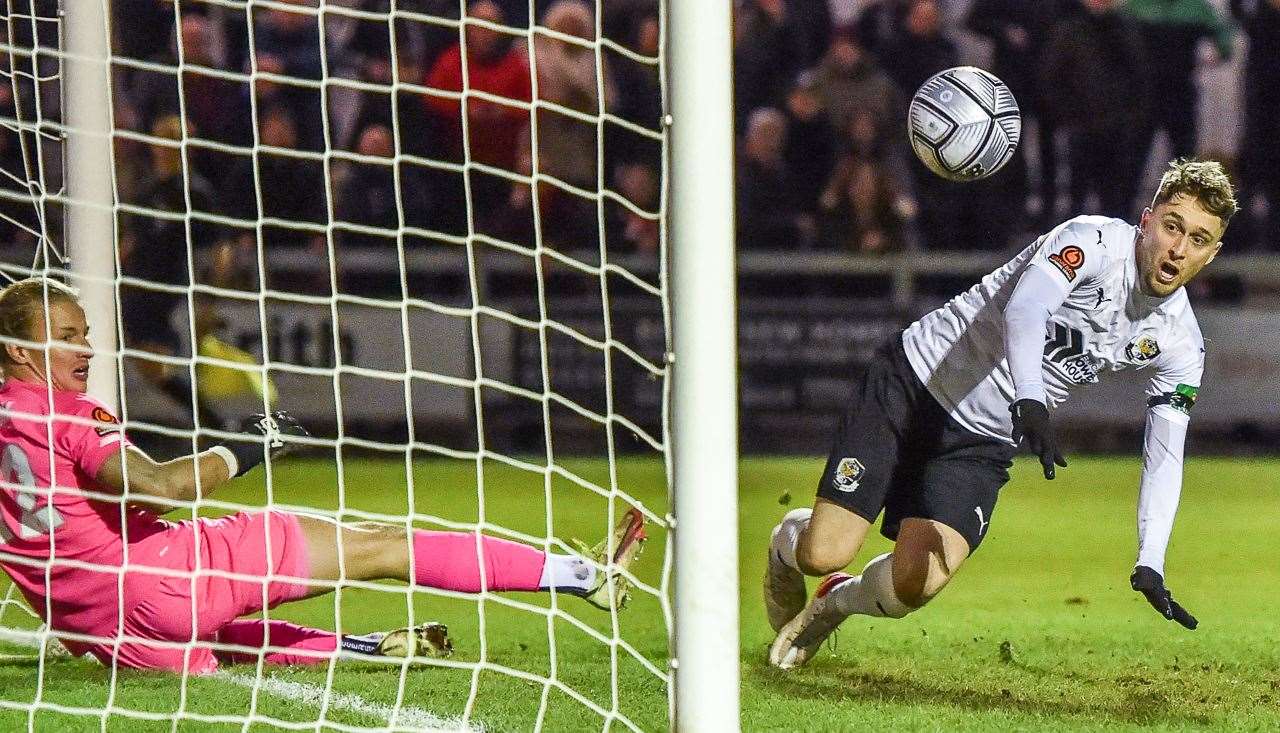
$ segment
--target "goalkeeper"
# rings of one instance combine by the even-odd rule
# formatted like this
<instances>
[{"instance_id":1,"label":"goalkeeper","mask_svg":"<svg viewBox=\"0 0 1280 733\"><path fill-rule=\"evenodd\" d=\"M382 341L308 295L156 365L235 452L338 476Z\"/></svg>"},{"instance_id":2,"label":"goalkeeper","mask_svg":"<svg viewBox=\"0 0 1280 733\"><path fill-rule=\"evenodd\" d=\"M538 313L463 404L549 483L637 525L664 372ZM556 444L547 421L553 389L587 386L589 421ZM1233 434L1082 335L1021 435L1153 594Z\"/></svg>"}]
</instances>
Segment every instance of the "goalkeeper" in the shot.
<instances>
[{"instance_id":1,"label":"goalkeeper","mask_svg":"<svg viewBox=\"0 0 1280 733\"><path fill-rule=\"evenodd\" d=\"M1050 411L1079 387L1120 369L1149 369L1142 477L1138 493L1138 554L1130 582L1162 616L1193 630L1198 621L1175 601L1164 584L1163 565L1181 490L1184 439L1204 368L1204 341L1183 286L1217 256L1228 221L1237 209L1232 185L1218 162L1179 161L1169 166L1138 226L1102 216L1080 216L1057 226L975 286L919 320L883 348L856 386L820 484L814 508L791 511L774 530L765 580L765 601L770 623L779 632L770 650L770 663L784 669L804 664L838 625L851 614L900 618L918 609L939 593L986 535L1016 447L1023 444L1038 456L1046 480L1067 464L1056 442ZM855 557L872 522L885 511L882 533L896 541L893 552L872 559L859 576L829 575L806 606L803 574L820 575L840 570Z\"/></svg>"},{"instance_id":2,"label":"goalkeeper","mask_svg":"<svg viewBox=\"0 0 1280 733\"><path fill-rule=\"evenodd\" d=\"M287 412L245 419L243 442L228 442L193 455L158 464L131 444L113 414L86 393L91 351L85 317L73 290L54 281L29 278L0 291L0 361L4 374L0 397L0 564L67 649L126 667L212 673L220 661L255 661L264 644L279 649L263 655L268 664L326 663L337 649L392 656L447 654L450 648L444 628L438 624L360 637L302 628L278 620L237 620L278 604L328 593L346 581L402 580L420 586L461 592L554 590L577 595L601 609L624 603L629 585L622 573L636 557L645 538L642 514L632 508L596 558L551 554L525 544L470 533L432 531L370 523L342 524L318 517L273 510L236 513L222 518L169 522L156 516L176 502L192 502L264 461L264 446L277 456L288 437L308 434Z\"/></svg>"}]
</instances>

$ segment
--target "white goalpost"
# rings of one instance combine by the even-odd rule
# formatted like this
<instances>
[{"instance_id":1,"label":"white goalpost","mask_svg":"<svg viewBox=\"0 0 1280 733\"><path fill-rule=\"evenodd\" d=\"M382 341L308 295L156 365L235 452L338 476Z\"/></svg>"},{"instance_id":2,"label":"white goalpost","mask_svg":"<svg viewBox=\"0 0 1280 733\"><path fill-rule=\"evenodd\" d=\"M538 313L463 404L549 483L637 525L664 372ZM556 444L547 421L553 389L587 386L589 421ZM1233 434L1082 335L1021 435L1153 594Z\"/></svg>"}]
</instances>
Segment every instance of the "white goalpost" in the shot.
<instances>
[{"instance_id":1,"label":"white goalpost","mask_svg":"<svg viewBox=\"0 0 1280 733\"><path fill-rule=\"evenodd\" d=\"M378 665L342 650L309 667L274 669L260 653L207 679L181 671L140 686L129 669L65 655L45 621L0 572L0 657L29 665L21 678L0 676L0 727L163 725L358 731L497 728L714 731L739 729L736 307L733 196L732 1L551 0L183 0L132 17L110 0L1 0L0 49L9 60L0 75L0 189L0 285L31 275L62 279L80 290L96 350L89 391L117 411L131 439L177 455L226 437L239 413L287 408L313 430L304 455L273 462L215 495L175 507L173 521L270 507L343 522L374 521L411 529L446 529L495 536L562 553L607 533L631 506L649 523L648 549L630 571L631 606L602 613L567 595L462 594L386 583L345 582L334 595L255 614L346 634L442 620L454 631L455 656ZM245 652L207 638L191 638L174 648ZM20 561L0 543L0 564ZM151 29L167 27L167 49ZM168 324L138 323L140 312Z\"/></svg>"},{"instance_id":2,"label":"white goalpost","mask_svg":"<svg viewBox=\"0 0 1280 733\"><path fill-rule=\"evenodd\" d=\"M739 726L738 622L737 399L735 283L733 182L732 7L729 0L671 3L671 38L669 48L672 117L671 160L675 369L674 432L676 531L675 723L678 730L736 730Z\"/></svg>"},{"instance_id":3,"label":"white goalpost","mask_svg":"<svg viewBox=\"0 0 1280 733\"><path fill-rule=\"evenodd\" d=\"M79 288L96 346L100 351L95 369L90 374L90 392L110 407L118 408L118 370L109 355L116 352L117 313L115 288L115 220L111 139L110 51L106 4L95 2L67 2L63 16L63 102L67 127L65 148L67 177L66 236L67 253L73 275L70 284Z\"/></svg>"}]
</instances>

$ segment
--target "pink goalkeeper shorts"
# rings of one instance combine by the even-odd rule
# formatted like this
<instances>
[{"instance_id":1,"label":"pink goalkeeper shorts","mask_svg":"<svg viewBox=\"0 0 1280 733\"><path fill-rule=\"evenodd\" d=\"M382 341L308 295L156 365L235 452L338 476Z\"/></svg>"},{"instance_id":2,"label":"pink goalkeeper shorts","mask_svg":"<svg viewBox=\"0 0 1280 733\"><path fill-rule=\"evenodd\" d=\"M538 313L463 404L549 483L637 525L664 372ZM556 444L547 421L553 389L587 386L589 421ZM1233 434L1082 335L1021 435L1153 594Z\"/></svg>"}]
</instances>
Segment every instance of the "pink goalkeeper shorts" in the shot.
<instances>
[{"instance_id":1,"label":"pink goalkeeper shorts","mask_svg":"<svg viewBox=\"0 0 1280 733\"><path fill-rule=\"evenodd\" d=\"M187 671L195 675L215 672L218 663L207 644L189 644L193 637L198 641L211 641L221 627L238 617L307 596L311 589L298 581L310 578L308 548L296 515L277 512L241 512L221 518L185 521L130 546L128 563L195 573L195 578L138 571L126 572L124 635L175 643L158 645L136 642L121 643L118 650L111 644L94 645L88 650L106 665L114 656L122 667ZM247 578L230 578L222 573L233 573Z\"/></svg>"}]
</instances>

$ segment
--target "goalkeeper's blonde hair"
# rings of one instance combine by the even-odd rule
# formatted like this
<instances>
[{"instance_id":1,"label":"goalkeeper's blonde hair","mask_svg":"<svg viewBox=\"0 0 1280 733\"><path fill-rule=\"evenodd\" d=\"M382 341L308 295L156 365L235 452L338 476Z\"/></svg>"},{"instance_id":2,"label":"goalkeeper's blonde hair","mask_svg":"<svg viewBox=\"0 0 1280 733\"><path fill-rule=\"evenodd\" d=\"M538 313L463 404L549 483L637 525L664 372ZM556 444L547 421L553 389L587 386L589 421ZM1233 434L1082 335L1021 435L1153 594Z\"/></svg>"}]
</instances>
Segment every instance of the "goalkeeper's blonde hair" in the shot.
<instances>
[{"instance_id":1,"label":"goalkeeper's blonde hair","mask_svg":"<svg viewBox=\"0 0 1280 733\"><path fill-rule=\"evenodd\" d=\"M1239 209L1232 183L1222 164L1216 161L1202 161L1187 159L1180 159L1171 162L1161 178L1152 205L1153 209L1180 194L1185 194L1198 200L1207 211L1221 219L1224 229L1231 218Z\"/></svg>"},{"instance_id":2,"label":"goalkeeper's blonde hair","mask_svg":"<svg viewBox=\"0 0 1280 733\"><path fill-rule=\"evenodd\" d=\"M46 303L65 302L78 303L79 294L76 289L55 280L37 277L17 281L0 290L0 341L6 342L12 339L28 341L38 340L37 326L42 323ZM12 362L6 349L0 347L0 370L10 366Z\"/></svg>"}]
</instances>

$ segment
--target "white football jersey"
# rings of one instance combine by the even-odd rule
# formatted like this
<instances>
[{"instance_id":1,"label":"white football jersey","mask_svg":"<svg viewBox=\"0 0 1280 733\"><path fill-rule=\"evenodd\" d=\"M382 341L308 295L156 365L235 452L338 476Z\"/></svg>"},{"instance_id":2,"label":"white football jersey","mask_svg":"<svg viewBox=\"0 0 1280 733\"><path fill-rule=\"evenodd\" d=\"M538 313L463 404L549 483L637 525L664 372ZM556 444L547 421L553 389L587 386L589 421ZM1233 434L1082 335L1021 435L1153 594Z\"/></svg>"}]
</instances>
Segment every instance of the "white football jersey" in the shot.
<instances>
[{"instance_id":1,"label":"white football jersey","mask_svg":"<svg viewBox=\"0 0 1280 733\"><path fill-rule=\"evenodd\" d=\"M906 354L917 376L952 417L973 432L1010 442L1012 426L1009 408L1016 396L1006 351L1004 310L1022 274L1030 267L1042 268L1068 287L1067 298L1046 323L1042 364L1046 403L1051 409L1066 400L1073 390L1120 369L1151 369L1147 396L1165 400L1185 416L1200 384L1204 361L1203 339L1184 288L1163 299L1144 295L1139 288L1135 255L1137 228L1122 220L1098 216L1080 216L1058 226L973 287L912 324L903 335Z\"/></svg>"}]
</instances>

